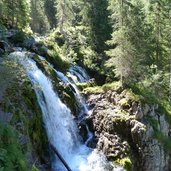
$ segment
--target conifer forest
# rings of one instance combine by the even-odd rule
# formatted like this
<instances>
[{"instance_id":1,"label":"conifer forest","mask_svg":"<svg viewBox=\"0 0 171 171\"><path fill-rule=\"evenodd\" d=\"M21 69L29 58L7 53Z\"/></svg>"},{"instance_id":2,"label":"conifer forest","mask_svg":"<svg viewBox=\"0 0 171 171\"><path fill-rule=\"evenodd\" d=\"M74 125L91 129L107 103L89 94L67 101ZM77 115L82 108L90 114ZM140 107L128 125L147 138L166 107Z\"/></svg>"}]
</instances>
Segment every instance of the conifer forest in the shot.
<instances>
[{"instance_id":1,"label":"conifer forest","mask_svg":"<svg viewBox=\"0 0 171 171\"><path fill-rule=\"evenodd\" d=\"M0 0L0 171L171 171L171 0L166 0Z\"/></svg>"}]
</instances>

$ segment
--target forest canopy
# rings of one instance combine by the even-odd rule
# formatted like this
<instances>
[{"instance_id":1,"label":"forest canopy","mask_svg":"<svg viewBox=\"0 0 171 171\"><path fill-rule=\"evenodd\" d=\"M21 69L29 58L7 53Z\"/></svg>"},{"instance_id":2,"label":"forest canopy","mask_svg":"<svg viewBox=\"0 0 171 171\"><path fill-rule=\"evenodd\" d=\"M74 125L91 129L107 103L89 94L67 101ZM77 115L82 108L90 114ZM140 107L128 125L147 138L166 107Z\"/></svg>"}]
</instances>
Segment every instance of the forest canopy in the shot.
<instances>
[{"instance_id":1,"label":"forest canopy","mask_svg":"<svg viewBox=\"0 0 171 171\"><path fill-rule=\"evenodd\" d=\"M169 76L171 44L171 36L170 32L171 26L171 2L168 0L95 0L91 1L83 0L0 0L0 23L7 28L20 29L20 30L29 29L34 33L46 34L53 35L54 39L58 45L64 52L65 56L71 60L78 63L91 71L95 76L97 81L103 82L110 82L114 80L121 80L123 84L133 84L139 82L146 82L146 80L150 80L156 84L168 85Z\"/></svg>"}]
</instances>

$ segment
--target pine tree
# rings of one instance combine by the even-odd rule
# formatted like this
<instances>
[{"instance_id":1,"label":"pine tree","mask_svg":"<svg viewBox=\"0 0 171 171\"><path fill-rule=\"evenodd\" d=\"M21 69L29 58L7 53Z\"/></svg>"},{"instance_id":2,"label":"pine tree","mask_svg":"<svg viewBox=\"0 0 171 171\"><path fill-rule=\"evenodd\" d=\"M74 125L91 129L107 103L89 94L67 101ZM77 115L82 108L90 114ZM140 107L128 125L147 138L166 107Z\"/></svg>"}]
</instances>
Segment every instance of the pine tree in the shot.
<instances>
[{"instance_id":1,"label":"pine tree","mask_svg":"<svg viewBox=\"0 0 171 171\"><path fill-rule=\"evenodd\" d=\"M18 0L17 8L15 9L17 9L16 12L17 12L16 17L16 24L17 26L22 28L26 26L28 26L30 14L30 5L28 0Z\"/></svg>"},{"instance_id":2,"label":"pine tree","mask_svg":"<svg viewBox=\"0 0 171 171\"><path fill-rule=\"evenodd\" d=\"M164 65L165 57L167 56L165 52L166 52L165 49L165 37L164 39L165 31L165 25L167 24L166 21L168 11L167 8L167 1L163 0L159 0L155 1L150 1L149 4L147 14L147 21L151 28L150 35L148 41L148 42L151 46L151 48L153 52L151 59L153 63L153 64L157 65L158 68L160 68Z\"/></svg>"},{"instance_id":3,"label":"pine tree","mask_svg":"<svg viewBox=\"0 0 171 171\"><path fill-rule=\"evenodd\" d=\"M145 18L144 7L140 0L133 1L112 0L108 2L110 4L108 9L111 11L111 21L113 24L113 28L112 39L108 43L112 48L106 52L109 56L111 58L107 61L106 66L110 67L117 76L119 76L123 83L126 83L134 81L144 76L141 74L143 69L144 72L144 68L142 64L145 64L147 58L146 54L148 53L147 50L145 35L148 31L146 28Z\"/></svg>"},{"instance_id":4,"label":"pine tree","mask_svg":"<svg viewBox=\"0 0 171 171\"><path fill-rule=\"evenodd\" d=\"M31 0L31 27L34 32L42 33L46 32L50 28L48 20L46 14L45 16L44 0Z\"/></svg>"},{"instance_id":5,"label":"pine tree","mask_svg":"<svg viewBox=\"0 0 171 171\"><path fill-rule=\"evenodd\" d=\"M54 0L45 0L44 6L47 17L50 24L51 29L52 29L57 27L57 23L56 12L57 14L56 8L56 4Z\"/></svg>"},{"instance_id":6,"label":"pine tree","mask_svg":"<svg viewBox=\"0 0 171 171\"><path fill-rule=\"evenodd\" d=\"M111 25L110 25L109 21L110 21L108 17L109 16L109 12L107 9L108 5L108 1L106 0L94 0L89 2L89 18L91 26L93 43L95 46L95 51L99 53L101 53L106 49L106 45L105 43L107 40L111 38L110 35L112 31Z\"/></svg>"},{"instance_id":7,"label":"pine tree","mask_svg":"<svg viewBox=\"0 0 171 171\"><path fill-rule=\"evenodd\" d=\"M29 15L30 11L29 4L28 0L18 0L14 1L10 0L3 0L5 1L1 2L0 9L1 7L1 20L3 20L7 26L11 27L15 27L22 28L27 26L29 22Z\"/></svg>"}]
</instances>

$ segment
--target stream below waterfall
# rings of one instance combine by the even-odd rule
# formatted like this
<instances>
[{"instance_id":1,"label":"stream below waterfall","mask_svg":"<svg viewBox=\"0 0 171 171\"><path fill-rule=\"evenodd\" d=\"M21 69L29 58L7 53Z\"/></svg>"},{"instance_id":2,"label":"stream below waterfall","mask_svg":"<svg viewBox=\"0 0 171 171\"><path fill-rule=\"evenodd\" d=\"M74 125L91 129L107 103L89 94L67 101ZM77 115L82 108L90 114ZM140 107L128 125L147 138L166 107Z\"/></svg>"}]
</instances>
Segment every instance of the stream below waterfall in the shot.
<instances>
[{"instance_id":1,"label":"stream below waterfall","mask_svg":"<svg viewBox=\"0 0 171 171\"><path fill-rule=\"evenodd\" d=\"M114 166L108 162L104 154L100 152L95 149L92 149L86 146L87 142L91 140L94 134L90 132L88 126L86 126L88 133L88 135L86 143L83 143L82 138L79 134L79 131L69 108L63 103L59 97L57 92L54 91L52 81L39 69L34 60L28 58L27 52L13 52L10 56L23 66L34 88L37 98L39 104L42 111L43 119L48 137L50 143L57 149L60 154L64 159L71 169L73 171L123 171L124 169L118 166ZM75 95L77 100L81 107L80 114L79 112L78 118L84 118L84 115L89 112L86 104L77 87L75 83L78 82L84 82L88 81L89 77L84 70L80 67L76 66L69 69L68 72L70 77L65 76L64 74L60 72L55 70L58 78L66 84L70 84L74 90ZM51 156L52 160L52 171L67 171L63 164L53 152Z\"/></svg>"}]
</instances>

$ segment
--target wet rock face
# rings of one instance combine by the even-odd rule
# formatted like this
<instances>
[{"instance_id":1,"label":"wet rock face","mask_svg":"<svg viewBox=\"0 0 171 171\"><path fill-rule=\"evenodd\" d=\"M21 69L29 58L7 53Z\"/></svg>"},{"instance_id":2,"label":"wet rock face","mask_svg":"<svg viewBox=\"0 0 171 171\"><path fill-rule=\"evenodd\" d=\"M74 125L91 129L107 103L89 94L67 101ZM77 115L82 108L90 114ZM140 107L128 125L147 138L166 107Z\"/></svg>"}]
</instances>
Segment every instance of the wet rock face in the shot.
<instances>
[{"instance_id":1,"label":"wet rock face","mask_svg":"<svg viewBox=\"0 0 171 171\"><path fill-rule=\"evenodd\" d=\"M169 138L169 125L166 121L165 116L157 113L158 106L151 106L147 104L141 105L140 103L126 97L123 93L119 94L116 92L110 92L112 91L102 94L93 94L88 96L88 103L95 105L89 118L93 121L93 125L95 136L98 141L96 145L98 149L103 151L109 159L113 160L120 159L127 157L131 158L133 165L133 170L144 171L169 171L169 153L164 148L164 144L156 136L161 136L165 139Z\"/></svg>"},{"instance_id":2,"label":"wet rock face","mask_svg":"<svg viewBox=\"0 0 171 171\"><path fill-rule=\"evenodd\" d=\"M0 40L0 53L2 53L6 52L10 50L10 45L6 42L2 40Z\"/></svg>"}]
</instances>

